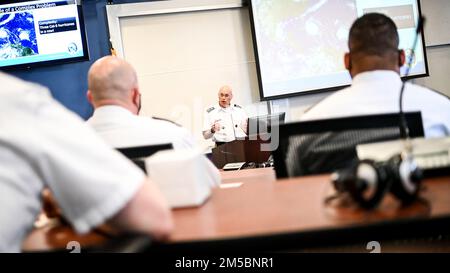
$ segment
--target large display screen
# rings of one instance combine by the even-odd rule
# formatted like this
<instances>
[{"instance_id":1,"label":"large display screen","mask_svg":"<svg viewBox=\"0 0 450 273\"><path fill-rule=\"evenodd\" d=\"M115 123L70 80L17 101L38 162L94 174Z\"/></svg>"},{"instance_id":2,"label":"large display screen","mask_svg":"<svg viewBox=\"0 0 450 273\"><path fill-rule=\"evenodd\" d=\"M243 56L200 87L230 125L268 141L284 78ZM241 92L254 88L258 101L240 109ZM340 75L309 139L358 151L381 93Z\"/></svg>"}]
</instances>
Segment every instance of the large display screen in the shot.
<instances>
[{"instance_id":1,"label":"large display screen","mask_svg":"<svg viewBox=\"0 0 450 273\"><path fill-rule=\"evenodd\" d=\"M373 12L383 13L393 19L397 26L400 39L400 49L404 49L408 57L411 53L416 31L416 26L420 17L420 5L418 0L319 0L315 1L301 0L252 0L250 5L255 51L258 73L261 98L266 99L278 98L341 88L350 84L351 80L350 76L344 65L344 55L348 50L347 40L350 28L354 20L366 13ZM424 43L423 32L414 53L410 76L415 77L428 75L428 69ZM406 65L400 69L403 76L405 72Z\"/></svg>"},{"instance_id":2,"label":"large display screen","mask_svg":"<svg viewBox=\"0 0 450 273\"><path fill-rule=\"evenodd\" d=\"M0 69L4 70L14 68L30 67L39 65L75 61L87 60L89 57L81 7L75 1L41 0L37 1L16 2L0 5Z\"/></svg>"}]
</instances>

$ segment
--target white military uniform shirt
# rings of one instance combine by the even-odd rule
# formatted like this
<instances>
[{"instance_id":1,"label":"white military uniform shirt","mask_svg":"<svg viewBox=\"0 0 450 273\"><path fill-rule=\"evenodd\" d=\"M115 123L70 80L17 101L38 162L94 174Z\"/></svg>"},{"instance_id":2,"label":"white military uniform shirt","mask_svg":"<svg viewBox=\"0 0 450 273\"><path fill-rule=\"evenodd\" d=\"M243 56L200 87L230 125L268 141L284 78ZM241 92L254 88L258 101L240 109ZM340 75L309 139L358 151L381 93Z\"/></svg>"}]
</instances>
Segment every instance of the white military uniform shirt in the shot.
<instances>
[{"instance_id":1,"label":"white military uniform shirt","mask_svg":"<svg viewBox=\"0 0 450 273\"><path fill-rule=\"evenodd\" d=\"M189 148L193 148L195 144L194 140L190 133L184 128L167 121L154 119L149 117L139 116L133 114L123 107L110 105L112 106L103 106L96 109L93 115L87 122L103 139L113 147L118 148L132 147L161 144L166 143L173 143L174 149Z\"/></svg>"},{"instance_id":2,"label":"white military uniform shirt","mask_svg":"<svg viewBox=\"0 0 450 273\"><path fill-rule=\"evenodd\" d=\"M213 137L213 141L224 142L228 142L232 141L236 139L244 138L248 135L246 135L248 117L245 111L238 105L234 104L226 108L223 108L218 104L207 109L205 113L203 127L203 132L206 132L206 139ZM214 133L211 132L211 126L217 121L220 125L220 129Z\"/></svg>"},{"instance_id":3,"label":"white military uniform shirt","mask_svg":"<svg viewBox=\"0 0 450 273\"><path fill-rule=\"evenodd\" d=\"M392 71L386 71L377 71L361 73L354 77L351 87L339 91L323 100L313 107L301 117L302 120L323 119L335 117L353 116L383 113L394 113L399 111L399 95L402 82L398 74ZM450 135L450 99L441 94L417 85L406 83L405 90L403 96L403 107L405 112L421 111L425 134L426 137L438 137Z\"/></svg>"},{"instance_id":4,"label":"white military uniform shirt","mask_svg":"<svg viewBox=\"0 0 450 273\"><path fill-rule=\"evenodd\" d=\"M0 118L0 252L20 252L23 239L32 229L35 220L41 209L41 191L46 185L52 191L65 216L78 232L86 232L118 213L134 195L141 186L145 176L134 164L112 149L90 128L77 116L52 99L47 89L37 85L28 83L0 73L1 86L0 91L0 108L2 112Z\"/></svg>"}]
</instances>

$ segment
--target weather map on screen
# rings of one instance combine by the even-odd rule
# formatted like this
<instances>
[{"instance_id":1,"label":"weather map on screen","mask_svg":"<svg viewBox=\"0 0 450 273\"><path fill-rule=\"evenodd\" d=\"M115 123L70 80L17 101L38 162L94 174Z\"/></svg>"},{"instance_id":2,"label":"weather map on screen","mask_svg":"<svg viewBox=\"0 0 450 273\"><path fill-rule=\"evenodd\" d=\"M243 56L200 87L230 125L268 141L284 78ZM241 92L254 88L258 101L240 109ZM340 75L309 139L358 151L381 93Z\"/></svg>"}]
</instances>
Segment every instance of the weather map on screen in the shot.
<instances>
[{"instance_id":1,"label":"weather map on screen","mask_svg":"<svg viewBox=\"0 0 450 273\"><path fill-rule=\"evenodd\" d=\"M355 19L369 12L376 12L383 13L391 17L397 25L400 38L400 48L405 50L407 54L411 54L416 25L419 17L420 9L417 0L285 0L251 0L252 21L256 53L258 64L261 98L270 98L288 96L346 86L352 82L350 76L344 65L343 56L348 50L347 41L350 28ZM411 75L426 75L427 69L423 45L422 40L415 50L413 66L411 70ZM403 66L402 73L406 70Z\"/></svg>"},{"instance_id":2,"label":"weather map on screen","mask_svg":"<svg viewBox=\"0 0 450 273\"><path fill-rule=\"evenodd\" d=\"M0 59L9 59L39 54L36 36L33 13L29 12L20 12L22 13L0 15Z\"/></svg>"},{"instance_id":3,"label":"weather map on screen","mask_svg":"<svg viewBox=\"0 0 450 273\"><path fill-rule=\"evenodd\" d=\"M16 2L9 4L0 5L0 68L7 68L35 64L39 64L44 62L55 61L83 60L88 58L84 29L80 14L80 8L76 5L75 1L41 1Z\"/></svg>"}]
</instances>

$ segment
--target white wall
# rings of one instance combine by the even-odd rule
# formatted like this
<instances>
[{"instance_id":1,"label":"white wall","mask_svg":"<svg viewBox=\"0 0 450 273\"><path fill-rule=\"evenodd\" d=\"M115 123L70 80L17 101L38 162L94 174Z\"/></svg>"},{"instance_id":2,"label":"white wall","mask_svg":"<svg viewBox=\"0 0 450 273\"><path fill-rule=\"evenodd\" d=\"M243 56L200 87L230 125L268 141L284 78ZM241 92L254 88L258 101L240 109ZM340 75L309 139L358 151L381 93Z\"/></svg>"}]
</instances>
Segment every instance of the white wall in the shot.
<instances>
[{"instance_id":1,"label":"white wall","mask_svg":"<svg viewBox=\"0 0 450 273\"><path fill-rule=\"evenodd\" d=\"M428 61L429 65L430 77L423 78L417 79L413 82L434 89L445 94L450 97L450 45L441 46L431 47L427 48L427 53Z\"/></svg>"},{"instance_id":2,"label":"white wall","mask_svg":"<svg viewBox=\"0 0 450 273\"><path fill-rule=\"evenodd\" d=\"M426 19L425 25L426 43L427 46L434 46L439 45L450 44L450 0L420 0L423 17L424 15Z\"/></svg>"},{"instance_id":3,"label":"white wall","mask_svg":"<svg viewBox=\"0 0 450 273\"><path fill-rule=\"evenodd\" d=\"M117 48L122 55L136 67L141 84L143 96L143 112L147 115L154 115L171 119L180 123L190 129L200 141L204 108L216 102L218 88L223 84L230 84L234 88L235 102L245 106L250 115L264 114L267 108L265 102L259 102L259 96L248 9L240 7L241 0L174 0L122 5L114 5L115 12L108 11L108 18L113 45ZM416 83L424 85L450 95L450 80L448 76L450 69L450 45L427 47L430 77L415 80ZM435 18L445 10L450 10L450 0L422 0L422 9L429 19L425 33L426 43L434 45L447 41L435 38L449 34L450 24L444 28L439 25L445 23L447 19ZM273 112L285 111L287 120L292 121L298 120L304 111L332 93L328 92L271 101ZM447 31L445 35L428 35L436 25ZM183 12L174 13L163 7L171 4L175 7L182 8ZM216 9L212 7L231 4L235 4L235 8ZM191 3L204 5L194 11L189 11ZM206 7L211 10L201 10ZM113 12L116 17L110 16ZM430 36L432 41L426 39Z\"/></svg>"},{"instance_id":4,"label":"white wall","mask_svg":"<svg viewBox=\"0 0 450 273\"><path fill-rule=\"evenodd\" d=\"M267 113L267 103L260 102L250 24L249 14L247 8L227 6L241 5L240 1L233 0L205 1L190 0L154 2L129 5L119 5L115 7L119 13L128 10L128 16L121 16L119 26L116 30L120 35L122 56L136 68L142 95L142 114L170 119L188 128L202 145L212 144L204 140L201 134L205 110L218 102L218 92L221 85L228 84L233 88L234 97L232 102L243 106L250 116ZM192 2L192 7L202 4L197 10L178 12L181 4L187 6L186 2ZM211 8L205 11L201 8ZM123 7L120 12L119 7Z\"/></svg>"},{"instance_id":5,"label":"white wall","mask_svg":"<svg viewBox=\"0 0 450 273\"><path fill-rule=\"evenodd\" d=\"M426 19L424 31L428 58L429 63L430 77L415 80L415 83L429 87L450 96L450 80L449 76L450 68L450 0L421 0L422 12Z\"/></svg>"}]
</instances>

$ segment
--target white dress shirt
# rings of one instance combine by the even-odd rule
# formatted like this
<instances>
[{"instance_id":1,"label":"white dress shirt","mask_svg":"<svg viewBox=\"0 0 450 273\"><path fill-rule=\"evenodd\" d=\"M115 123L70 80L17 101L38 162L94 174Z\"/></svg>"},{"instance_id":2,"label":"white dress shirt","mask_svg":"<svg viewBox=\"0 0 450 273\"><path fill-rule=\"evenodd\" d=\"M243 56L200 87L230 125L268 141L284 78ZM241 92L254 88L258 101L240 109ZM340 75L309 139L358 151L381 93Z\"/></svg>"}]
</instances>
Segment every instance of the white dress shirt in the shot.
<instances>
[{"instance_id":1,"label":"white dress shirt","mask_svg":"<svg viewBox=\"0 0 450 273\"><path fill-rule=\"evenodd\" d=\"M0 91L0 108L2 112L0 116L0 252L19 252L23 240L33 227L33 223L41 209L41 192L44 187L49 187L67 219L78 232L86 232L116 214L134 195L141 186L145 176L137 167L103 141L77 116L52 99L47 89L0 73L1 86Z\"/></svg>"},{"instance_id":2,"label":"white dress shirt","mask_svg":"<svg viewBox=\"0 0 450 273\"><path fill-rule=\"evenodd\" d=\"M326 119L329 118L399 112L399 97L402 81L398 74L392 71L377 71L361 73L354 77L351 87L339 91L329 96L314 106L301 117L301 120ZM423 121L425 137L440 137L450 135L450 99L443 95L421 86L408 83L407 82L403 96L403 107L405 112L421 111Z\"/></svg>"},{"instance_id":3,"label":"white dress shirt","mask_svg":"<svg viewBox=\"0 0 450 273\"><path fill-rule=\"evenodd\" d=\"M230 106L226 108L223 108L218 104L207 109L204 116L203 130L205 138L208 139L212 137L214 142L229 142L234 140L238 138L244 138L248 135L246 135L248 117L245 111L239 106L235 104ZM220 129L214 133L211 132L211 128L216 121L220 124Z\"/></svg>"},{"instance_id":4,"label":"white dress shirt","mask_svg":"<svg viewBox=\"0 0 450 273\"><path fill-rule=\"evenodd\" d=\"M99 107L95 110L93 115L87 122L103 139L113 147L118 148L132 147L152 145L167 143L173 143L174 149L191 148L195 147L195 143L190 133L184 128L167 121L154 119L149 117L139 116L135 115L123 107L111 105Z\"/></svg>"}]
</instances>

